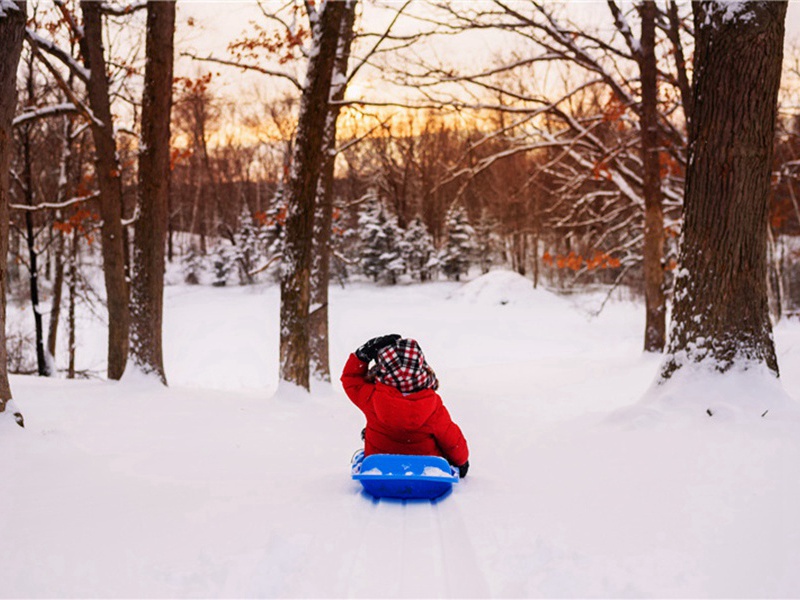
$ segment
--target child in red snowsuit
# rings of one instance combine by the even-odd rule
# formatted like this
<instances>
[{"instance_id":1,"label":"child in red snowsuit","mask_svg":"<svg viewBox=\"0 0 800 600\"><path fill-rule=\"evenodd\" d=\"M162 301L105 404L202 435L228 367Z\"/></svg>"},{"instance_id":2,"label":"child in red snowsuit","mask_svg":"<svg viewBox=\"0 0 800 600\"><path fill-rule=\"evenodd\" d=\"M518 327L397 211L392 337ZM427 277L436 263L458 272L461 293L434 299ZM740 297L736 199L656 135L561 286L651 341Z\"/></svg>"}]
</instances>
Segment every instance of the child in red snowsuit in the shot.
<instances>
[{"instance_id":1,"label":"child in red snowsuit","mask_svg":"<svg viewBox=\"0 0 800 600\"><path fill-rule=\"evenodd\" d=\"M461 477L465 476L469 467L467 443L458 425L454 423L436 391L439 383L416 341L393 334L371 339L351 354L343 370L341 380L348 397L366 415L367 423L364 435L365 455L381 453L442 456L459 469ZM374 360L375 364L370 370L368 364Z\"/></svg>"}]
</instances>

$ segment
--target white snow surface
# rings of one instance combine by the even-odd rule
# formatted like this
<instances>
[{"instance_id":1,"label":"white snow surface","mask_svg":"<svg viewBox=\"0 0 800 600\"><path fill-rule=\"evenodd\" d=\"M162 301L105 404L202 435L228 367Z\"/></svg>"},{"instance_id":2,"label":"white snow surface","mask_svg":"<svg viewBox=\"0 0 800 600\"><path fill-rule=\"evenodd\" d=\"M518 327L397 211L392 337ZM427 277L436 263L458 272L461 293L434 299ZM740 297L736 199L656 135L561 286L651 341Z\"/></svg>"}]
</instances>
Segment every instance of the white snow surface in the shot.
<instances>
[{"instance_id":1,"label":"white snow surface","mask_svg":"<svg viewBox=\"0 0 800 600\"><path fill-rule=\"evenodd\" d=\"M0 419L0 598L86 597L191 598L222 597L672 597L800 597L800 415L800 322L783 322L775 329L783 385L758 370L718 375L688 371L666 386L653 385L661 357L642 355L643 307L630 302L611 301L597 318L588 317L605 296L556 297L509 273L497 272L464 284L448 282L394 286L358 284L331 288L331 354L336 381L349 352L373 335L396 332L417 339L437 373L446 405L467 436L471 450L469 475L440 503L372 501L350 477L350 458L359 445L363 418L337 385L315 385L311 394L289 385L278 385L278 290L274 287L168 287L165 302L165 359L170 388L164 388L139 372L115 382L12 377L12 391L27 423L23 431L9 418ZM85 316L79 337L81 365L97 367L106 348L102 326ZM11 305L11 318L30 318Z\"/></svg>"}]
</instances>

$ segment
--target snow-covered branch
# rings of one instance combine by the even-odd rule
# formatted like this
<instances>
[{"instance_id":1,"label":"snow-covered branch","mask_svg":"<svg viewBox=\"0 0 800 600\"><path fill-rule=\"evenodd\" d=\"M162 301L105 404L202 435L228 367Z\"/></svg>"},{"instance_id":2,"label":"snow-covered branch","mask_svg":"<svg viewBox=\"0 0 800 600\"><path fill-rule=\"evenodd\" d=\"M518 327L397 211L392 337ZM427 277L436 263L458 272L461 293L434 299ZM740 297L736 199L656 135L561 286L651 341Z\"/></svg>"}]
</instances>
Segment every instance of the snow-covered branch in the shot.
<instances>
[{"instance_id":1,"label":"snow-covered branch","mask_svg":"<svg viewBox=\"0 0 800 600\"><path fill-rule=\"evenodd\" d=\"M63 202L53 203L41 203L33 206L16 204L11 204L9 208L16 210L32 212L40 210L51 209L55 210L62 209L100 197L99 190L90 194L72 198Z\"/></svg>"},{"instance_id":2,"label":"snow-covered branch","mask_svg":"<svg viewBox=\"0 0 800 600\"><path fill-rule=\"evenodd\" d=\"M12 122L12 127L18 127L35 120L68 114L73 114L82 112L72 103L61 103L61 104L42 107L32 110L28 110L14 118Z\"/></svg>"},{"instance_id":3,"label":"snow-covered branch","mask_svg":"<svg viewBox=\"0 0 800 600\"><path fill-rule=\"evenodd\" d=\"M39 35L30 28L26 28L25 35L29 44L34 45L41 50L56 58L62 63L69 68L70 71L84 83L88 82L90 75L90 71L81 64L67 52L51 41Z\"/></svg>"},{"instance_id":4,"label":"snow-covered branch","mask_svg":"<svg viewBox=\"0 0 800 600\"><path fill-rule=\"evenodd\" d=\"M101 8L101 12L107 15L116 16L124 16L129 15L139 10L147 8L147 4L146 0L141 0L128 4L113 4L106 2L102 3Z\"/></svg>"}]
</instances>

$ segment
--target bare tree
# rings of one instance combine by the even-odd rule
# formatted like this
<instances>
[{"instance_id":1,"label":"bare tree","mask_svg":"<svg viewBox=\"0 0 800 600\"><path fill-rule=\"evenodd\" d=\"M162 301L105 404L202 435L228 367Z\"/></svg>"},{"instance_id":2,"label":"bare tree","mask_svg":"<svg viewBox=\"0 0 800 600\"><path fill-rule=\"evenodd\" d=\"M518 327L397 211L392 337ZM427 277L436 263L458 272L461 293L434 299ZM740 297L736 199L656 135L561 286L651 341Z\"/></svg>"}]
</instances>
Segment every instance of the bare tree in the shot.
<instances>
[{"instance_id":1,"label":"bare tree","mask_svg":"<svg viewBox=\"0 0 800 600\"><path fill-rule=\"evenodd\" d=\"M668 355L661 370L663 380L688 363L702 363L723 372L734 366L764 365L777 376L779 372L767 302L767 235L771 169L778 91L780 85L787 1L730 3L706 1L695 4L696 52L692 102L694 106L685 197L685 224L680 258L681 276L677 278L674 313Z\"/></svg>"},{"instance_id":2,"label":"bare tree","mask_svg":"<svg viewBox=\"0 0 800 600\"><path fill-rule=\"evenodd\" d=\"M333 200L336 153L336 140L337 122L345 95L348 78L348 64L354 33L355 10L350 8L342 18L330 97L331 104L326 118L322 140L322 162L317 189L317 204L314 225L314 240L311 299L312 310L309 316L309 334L311 369L313 376L322 381L330 381L328 319L328 292L330 277L330 246L333 220L334 198Z\"/></svg>"},{"instance_id":3,"label":"bare tree","mask_svg":"<svg viewBox=\"0 0 800 600\"><path fill-rule=\"evenodd\" d=\"M313 16L313 46L308 63L305 86L302 93L292 168L287 194L286 238L283 257L283 273L281 278L280 343L280 373L281 379L309 389L310 359L309 332L310 285L313 231L317 189L324 151L317 134L324 129L329 110L331 84L342 20L347 10L353 10L352 4L327 0Z\"/></svg>"},{"instance_id":4,"label":"bare tree","mask_svg":"<svg viewBox=\"0 0 800 600\"><path fill-rule=\"evenodd\" d=\"M108 378L119 379L124 371L128 353L130 320L129 297L129 288L126 276L124 234L122 220L123 215L121 166L118 157L110 100L110 94L103 43L102 3L91 0L82 0L80 4L84 20L80 44L80 50L86 67L91 72L87 83L89 102L93 116L91 125L95 146L95 170L100 193L101 230L103 262L109 321L108 344Z\"/></svg>"},{"instance_id":5,"label":"bare tree","mask_svg":"<svg viewBox=\"0 0 800 600\"><path fill-rule=\"evenodd\" d=\"M16 86L17 72L24 36L26 17L26 0L0 0L0 47L3 51L0 61L0 413L5 413L12 396L8 378L6 334L6 288L9 218L9 173L13 149L12 122L16 108L17 94ZM19 425L23 424L22 414L15 412L14 417Z\"/></svg>"},{"instance_id":6,"label":"bare tree","mask_svg":"<svg viewBox=\"0 0 800 600\"><path fill-rule=\"evenodd\" d=\"M645 207L643 245L643 261L646 313L644 351L662 353L666 342L666 311L664 265L664 244L665 240L659 157L658 70L655 48L657 9L655 2L644 0L639 6L641 21L641 41L635 54L638 60L641 80L640 137L640 147L642 167L642 193ZM614 6L614 2L609 0L609 4Z\"/></svg>"},{"instance_id":7,"label":"bare tree","mask_svg":"<svg viewBox=\"0 0 800 600\"><path fill-rule=\"evenodd\" d=\"M141 120L141 144L139 158L139 215L134 227L133 274L131 289L131 360L142 372L155 374L166 385L162 347L163 296L170 174L170 121L172 98L175 16L175 1L149 0L147 6L146 61Z\"/></svg>"}]
</instances>

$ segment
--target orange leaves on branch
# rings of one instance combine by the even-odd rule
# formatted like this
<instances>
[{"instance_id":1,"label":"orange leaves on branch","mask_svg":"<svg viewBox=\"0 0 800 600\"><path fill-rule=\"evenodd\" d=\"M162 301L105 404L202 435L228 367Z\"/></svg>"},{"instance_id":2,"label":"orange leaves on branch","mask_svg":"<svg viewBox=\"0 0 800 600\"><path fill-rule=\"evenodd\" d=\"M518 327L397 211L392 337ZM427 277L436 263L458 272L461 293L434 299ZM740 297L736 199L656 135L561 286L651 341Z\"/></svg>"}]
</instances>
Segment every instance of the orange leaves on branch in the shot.
<instances>
[{"instance_id":1,"label":"orange leaves on branch","mask_svg":"<svg viewBox=\"0 0 800 600\"><path fill-rule=\"evenodd\" d=\"M611 123L615 123L618 130L623 131L626 126L623 120L623 117L628 109L627 105L619 98L615 95L613 95L603 108L602 118L604 122Z\"/></svg>"},{"instance_id":2,"label":"orange leaves on branch","mask_svg":"<svg viewBox=\"0 0 800 600\"><path fill-rule=\"evenodd\" d=\"M569 269L575 272L579 270L585 265L586 269L590 271L597 269L618 268L621 264L619 260L607 253L599 251L595 251L593 255L589 257L584 257L572 251L567 255L563 255L559 254L554 256L547 252L542 255L542 262L547 266L552 267L554 266L559 269Z\"/></svg>"},{"instance_id":3,"label":"orange leaves on branch","mask_svg":"<svg viewBox=\"0 0 800 600\"><path fill-rule=\"evenodd\" d=\"M256 31L254 35L229 44L227 50L238 59L258 59L264 54L277 56L279 64L284 64L299 57L295 51L306 43L311 38L311 31L300 25L294 30L285 29L277 32L267 30L257 24L252 23Z\"/></svg>"},{"instance_id":4,"label":"orange leaves on branch","mask_svg":"<svg viewBox=\"0 0 800 600\"><path fill-rule=\"evenodd\" d=\"M608 165L608 158L603 158L594 165L592 169L592 178L595 180L602 180L604 179L609 181L612 179L612 175Z\"/></svg>"},{"instance_id":5,"label":"orange leaves on branch","mask_svg":"<svg viewBox=\"0 0 800 600\"><path fill-rule=\"evenodd\" d=\"M185 77L175 77L173 80L173 85L174 91L202 94L207 91L215 74L209 72L201 76L195 78Z\"/></svg>"},{"instance_id":6,"label":"orange leaves on branch","mask_svg":"<svg viewBox=\"0 0 800 600\"><path fill-rule=\"evenodd\" d=\"M184 149L173 147L170 153L170 171L173 171L177 166L186 162L193 154L193 150L189 148Z\"/></svg>"},{"instance_id":7,"label":"orange leaves on branch","mask_svg":"<svg viewBox=\"0 0 800 600\"><path fill-rule=\"evenodd\" d=\"M87 209L80 209L73 214L70 218L65 221L59 221L52 224L55 230L68 235L74 233L85 236L88 243L91 244L93 241L93 237L87 233L91 225L98 223L101 220L99 215Z\"/></svg>"},{"instance_id":8,"label":"orange leaves on branch","mask_svg":"<svg viewBox=\"0 0 800 600\"><path fill-rule=\"evenodd\" d=\"M272 216L263 211L256 212L253 216L254 221L260 226L272 227L277 225L284 226L286 222L287 211L286 207L281 207L276 214Z\"/></svg>"},{"instance_id":9,"label":"orange leaves on branch","mask_svg":"<svg viewBox=\"0 0 800 600\"><path fill-rule=\"evenodd\" d=\"M659 168L660 178L663 179L669 176L683 176L683 167L672 155L665 151L659 151Z\"/></svg>"}]
</instances>

